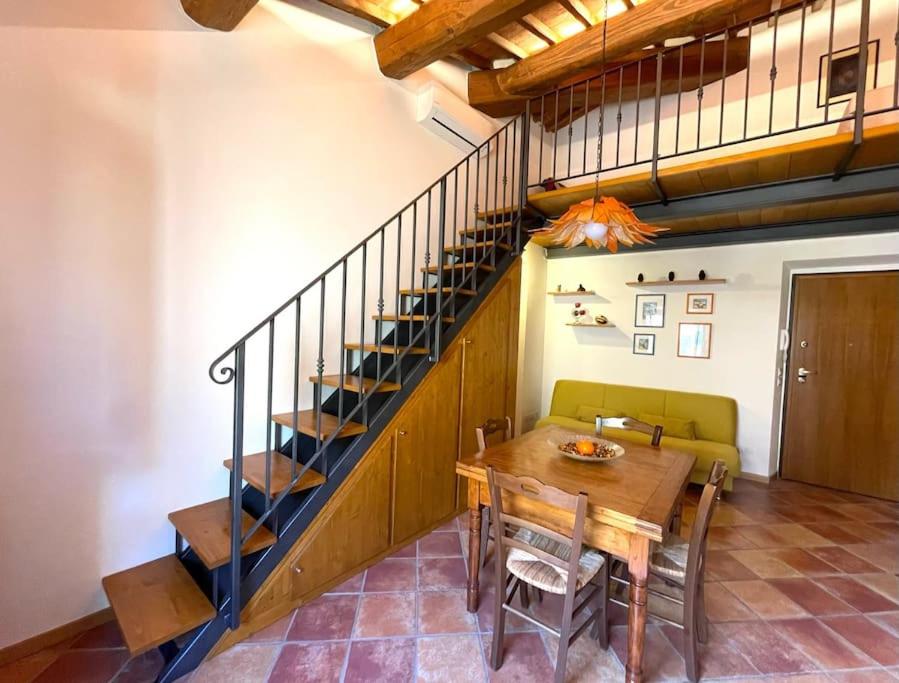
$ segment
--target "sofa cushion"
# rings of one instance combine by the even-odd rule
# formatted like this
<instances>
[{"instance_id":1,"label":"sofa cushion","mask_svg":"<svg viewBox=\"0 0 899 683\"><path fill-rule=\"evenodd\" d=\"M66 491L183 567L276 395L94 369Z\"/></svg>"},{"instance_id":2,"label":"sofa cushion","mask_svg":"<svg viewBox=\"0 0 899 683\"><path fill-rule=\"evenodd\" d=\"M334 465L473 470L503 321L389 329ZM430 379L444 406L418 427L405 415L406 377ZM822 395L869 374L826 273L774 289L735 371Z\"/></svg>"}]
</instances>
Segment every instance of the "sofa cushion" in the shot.
<instances>
[{"instance_id":1,"label":"sofa cushion","mask_svg":"<svg viewBox=\"0 0 899 683\"><path fill-rule=\"evenodd\" d=\"M602 407L621 411L626 416L635 417L642 413L649 413L661 415L666 415L665 408L665 391L640 387L607 384L605 391L605 396Z\"/></svg>"},{"instance_id":2,"label":"sofa cushion","mask_svg":"<svg viewBox=\"0 0 899 683\"><path fill-rule=\"evenodd\" d=\"M714 441L732 445L736 445L737 411L736 401L730 398L719 396L685 392L667 391L663 416L694 420L696 439Z\"/></svg>"},{"instance_id":3,"label":"sofa cushion","mask_svg":"<svg viewBox=\"0 0 899 683\"><path fill-rule=\"evenodd\" d=\"M575 380L558 380L555 385L550 410L550 414L575 418L579 405L594 405L600 407L604 405L605 385L600 383Z\"/></svg>"},{"instance_id":4,"label":"sofa cushion","mask_svg":"<svg viewBox=\"0 0 899 683\"><path fill-rule=\"evenodd\" d=\"M639 420L654 426L661 426L664 434L675 437L692 440L696 438L695 433L695 421L646 413L641 413L638 417Z\"/></svg>"},{"instance_id":5,"label":"sofa cushion","mask_svg":"<svg viewBox=\"0 0 899 683\"><path fill-rule=\"evenodd\" d=\"M623 415L620 411L588 405L582 405L578 407L575 417L581 421L590 423L595 426L595 419L598 414L603 418L613 418L622 417Z\"/></svg>"}]
</instances>

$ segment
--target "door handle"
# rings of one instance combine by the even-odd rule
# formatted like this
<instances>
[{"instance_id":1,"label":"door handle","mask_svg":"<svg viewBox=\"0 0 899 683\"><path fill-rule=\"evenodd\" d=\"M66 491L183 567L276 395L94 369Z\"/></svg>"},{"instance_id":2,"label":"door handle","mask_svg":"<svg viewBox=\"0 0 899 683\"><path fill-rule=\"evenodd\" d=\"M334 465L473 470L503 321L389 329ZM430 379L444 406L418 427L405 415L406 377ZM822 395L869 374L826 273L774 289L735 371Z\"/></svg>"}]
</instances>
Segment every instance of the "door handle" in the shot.
<instances>
[{"instance_id":1,"label":"door handle","mask_svg":"<svg viewBox=\"0 0 899 683\"><path fill-rule=\"evenodd\" d=\"M817 374L817 371L807 370L806 368L800 367L797 371L797 378L799 383L805 383L807 375Z\"/></svg>"}]
</instances>

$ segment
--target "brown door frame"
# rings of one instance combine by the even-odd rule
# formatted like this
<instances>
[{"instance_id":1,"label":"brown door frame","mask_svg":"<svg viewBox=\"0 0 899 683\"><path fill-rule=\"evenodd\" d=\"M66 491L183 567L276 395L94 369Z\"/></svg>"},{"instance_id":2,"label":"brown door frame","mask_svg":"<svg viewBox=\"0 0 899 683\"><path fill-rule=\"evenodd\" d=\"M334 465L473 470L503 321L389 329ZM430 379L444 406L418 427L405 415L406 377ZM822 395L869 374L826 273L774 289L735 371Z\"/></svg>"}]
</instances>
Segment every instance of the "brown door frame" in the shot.
<instances>
[{"instance_id":1,"label":"brown door frame","mask_svg":"<svg viewBox=\"0 0 899 683\"><path fill-rule=\"evenodd\" d=\"M781 381L780 404L777 444L777 465L776 472L777 478L782 478L783 456L784 442L787 429L787 419L788 397L791 373L790 363L793 340L793 327L796 303L795 291L797 279L801 277L854 275L859 273L870 274L899 272L899 268L886 266L881 264L872 264L870 268L841 269L837 268L823 267L819 270L810 270L806 271L801 267L789 273L790 281L789 292L787 304L788 308L785 327L788 337L786 348L778 350L783 356L778 369L782 371Z\"/></svg>"}]
</instances>

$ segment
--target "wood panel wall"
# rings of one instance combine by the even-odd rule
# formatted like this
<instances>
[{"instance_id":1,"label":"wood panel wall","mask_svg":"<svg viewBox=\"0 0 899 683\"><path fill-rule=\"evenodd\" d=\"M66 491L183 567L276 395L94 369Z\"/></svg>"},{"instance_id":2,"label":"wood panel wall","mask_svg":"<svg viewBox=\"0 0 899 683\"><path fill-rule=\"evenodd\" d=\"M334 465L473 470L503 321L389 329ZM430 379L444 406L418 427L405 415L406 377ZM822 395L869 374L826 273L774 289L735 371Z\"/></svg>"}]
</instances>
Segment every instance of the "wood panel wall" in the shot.
<instances>
[{"instance_id":1,"label":"wood panel wall","mask_svg":"<svg viewBox=\"0 0 899 683\"><path fill-rule=\"evenodd\" d=\"M514 263L451 344L447 346L439 363L433 367L299 540L243 610L240 629L227 632L209 655L214 656L439 526L465 507L465 494L455 474L455 461L461 453L476 450L474 427L491 417L514 415L516 396L521 260Z\"/></svg>"}]
</instances>

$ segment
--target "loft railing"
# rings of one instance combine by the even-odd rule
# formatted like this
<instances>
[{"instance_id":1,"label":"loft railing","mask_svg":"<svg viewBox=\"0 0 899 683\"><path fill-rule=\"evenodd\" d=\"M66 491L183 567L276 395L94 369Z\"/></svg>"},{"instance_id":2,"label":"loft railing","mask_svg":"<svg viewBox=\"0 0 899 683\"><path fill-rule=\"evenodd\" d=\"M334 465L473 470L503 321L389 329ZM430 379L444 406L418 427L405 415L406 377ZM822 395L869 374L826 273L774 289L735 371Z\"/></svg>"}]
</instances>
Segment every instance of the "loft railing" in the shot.
<instances>
[{"instance_id":1,"label":"loft railing","mask_svg":"<svg viewBox=\"0 0 899 683\"><path fill-rule=\"evenodd\" d=\"M638 60L608 68L601 74L554 90L531 100L536 152L531 162L530 187L538 187L545 178L562 181L649 163L652 186L661 200L668 200L658 180L659 161L779 135L853 121L853 140L833 171L836 179L845 172L862 141L864 118L899 109L899 3L882 0L874 3L875 17L869 0L838 7L836 0L803 2L712 33L683 45L662 49ZM861 77L855 90L835 99L821 92L823 79L833 71L834 53L859 45L870 45L870 50L858 50L856 68ZM890 101L866 107L866 85L871 86L892 86Z\"/></svg>"},{"instance_id":2,"label":"loft railing","mask_svg":"<svg viewBox=\"0 0 899 683\"><path fill-rule=\"evenodd\" d=\"M521 207L526 198L527 118L520 115L506 124L446 173L222 353L210 366L209 373L214 383L233 385L233 411L231 499L231 545L229 622L232 629L240 625L242 545L270 519L277 529L277 511L294 487L315 465L328 477L328 447L351 420L368 426L378 421L378 411L370 409L379 388L388 380L402 385L403 361L416 346L426 346L433 363L441 356L443 316L454 314L460 289L477 290L480 265L496 263L498 243L505 240L521 252ZM265 474L264 511L245 533L241 533L245 442L264 442ZM290 449L290 483L275 496L272 490L272 457L282 445L272 441L273 412L277 401L292 405L292 439ZM303 403L300 390L305 368L312 368L315 447L312 456L300 462L298 422ZM322 424L325 369L336 368L337 427L324 432ZM486 212L501 216L495 228L469 244L459 229L474 228ZM396 306L390 362L384 360L385 304ZM459 254L461 267L441 270L446 258L450 263ZM214 603L219 607L217 573L213 579ZM366 363L366 348L376 352L376 363ZM405 301L409 313L408 321L398 319ZM366 324L371 304L376 308L373 324ZM357 342L357 353L348 352L347 345ZM355 385L355 400L346 396ZM436 296L432 303L429 290L435 288ZM278 378L289 376L287 386ZM350 366L358 355L358 368Z\"/></svg>"}]
</instances>

